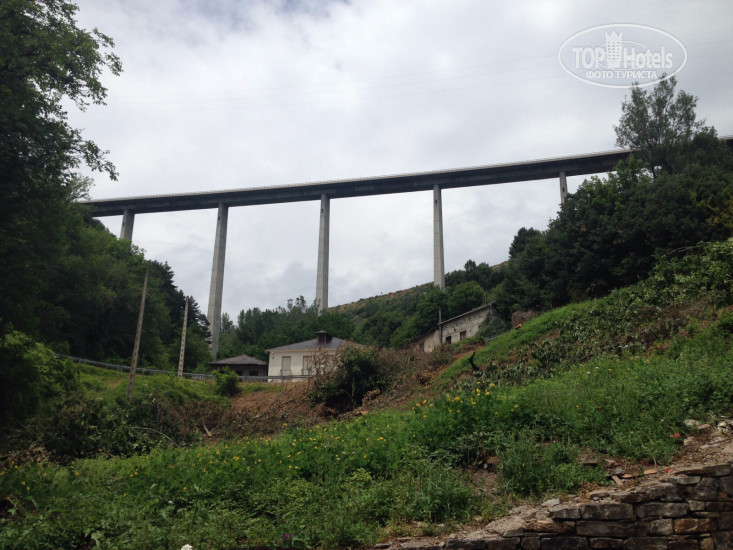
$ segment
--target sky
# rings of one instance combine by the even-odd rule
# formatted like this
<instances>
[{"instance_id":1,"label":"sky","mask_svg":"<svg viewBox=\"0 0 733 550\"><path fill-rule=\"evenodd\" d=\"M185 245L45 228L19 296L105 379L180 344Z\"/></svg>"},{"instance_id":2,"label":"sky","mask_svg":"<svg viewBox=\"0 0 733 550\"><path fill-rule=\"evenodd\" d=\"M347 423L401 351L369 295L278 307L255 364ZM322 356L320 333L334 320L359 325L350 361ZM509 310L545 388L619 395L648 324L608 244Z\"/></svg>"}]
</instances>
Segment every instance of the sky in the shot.
<instances>
[{"instance_id":1,"label":"sky","mask_svg":"<svg viewBox=\"0 0 733 550\"><path fill-rule=\"evenodd\" d=\"M597 86L575 77L561 66L558 51L569 38L595 26L630 24L648 26L673 36L686 49L688 59L677 75L678 88L698 97L697 113L722 136L733 135L733 43L733 5L729 0L696 2L646 1L642 2L426 0L79 0L78 25L112 36L124 70L119 77L106 73L101 78L108 90L107 105L69 112L70 123L105 150L120 174L117 182L95 172L91 199L247 188L478 166L615 150L615 130L629 88ZM329 306L429 283L433 278L432 192L331 200ZM241 310L275 308L302 294L309 303L315 298L320 203L312 202L230 208L222 311L235 318ZM559 181L554 179L442 191L446 272L462 268L468 259L493 265L506 260L513 237L522 226L545 229L560 207ZM148 257L171 265L177 286L207 310L217 210L200 211L136 215L132 240ZM99 219L116 235L120 234L121 216ZM570 193L578 189L583 177L568 178Z\"/></svg>"}]
</instances>

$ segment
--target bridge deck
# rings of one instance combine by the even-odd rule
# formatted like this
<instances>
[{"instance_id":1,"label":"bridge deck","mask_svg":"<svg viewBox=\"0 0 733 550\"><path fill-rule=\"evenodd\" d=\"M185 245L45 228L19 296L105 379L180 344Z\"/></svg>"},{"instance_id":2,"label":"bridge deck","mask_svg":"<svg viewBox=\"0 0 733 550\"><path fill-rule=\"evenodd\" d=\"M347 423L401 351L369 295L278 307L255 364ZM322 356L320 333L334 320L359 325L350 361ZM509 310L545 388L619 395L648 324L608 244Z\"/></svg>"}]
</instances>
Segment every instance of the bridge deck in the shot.
<instances>
[{"instance_id":1,"label":"bridge deck","mask_svg":"<svg viewBox=\"0 0 733 550\"><path fill-rule=\"evenodd\" d=\"M148 213L217 208L221 203L228 207L319 200L325 194L329 199L433 190L435 184L445 189L557 178L563 171L567 177L611 171L618 161L628 157L630 150L618 150L580 155L465 168L382 176L265 187L258 187L230 190L104 199L83 201L92 207L91 215L95 217L122 215L125 210L135 213ZM721 137L729 147L733 148L733 136Z\"/></svg>"},{"instance_id":2,"label":"bridge deck","mask_svg":"<svg viewBox=\"0 0 733 550\"><path fill-rule=\"evenodd\" d=\"M445 189L555 178L563 171L568 176L592 174L611 170L618 161L627 158L629 151L624 150L528 161L523 162L424 172L319 182L277 186L176 194L104 199L83 201L92 207L91 214L95 217L122 215L125 209L135 213L147 213L217 208L221 202L230 207L252 205L319 200L324 194L331 199L432 190L436 184Z\"/></svg>"}]
</instances>

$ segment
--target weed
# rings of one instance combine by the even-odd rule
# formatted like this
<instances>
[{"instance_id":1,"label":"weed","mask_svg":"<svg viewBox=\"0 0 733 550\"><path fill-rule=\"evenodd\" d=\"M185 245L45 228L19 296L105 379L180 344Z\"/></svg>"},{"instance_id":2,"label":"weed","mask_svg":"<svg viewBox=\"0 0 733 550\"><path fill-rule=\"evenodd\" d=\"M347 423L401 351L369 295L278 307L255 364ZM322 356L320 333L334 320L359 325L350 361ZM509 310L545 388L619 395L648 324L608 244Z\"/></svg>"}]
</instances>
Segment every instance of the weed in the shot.
<instances>
[{"instance_id":1,"label":"weed","mask_svg":"<svg viewBox=\"0 0 733 550\"><path fill-rule=\"evenodd\" d=\"M6 461L0 468L0 495L9 500L11 513L0 516L0 548L92 547L145 548L192 546L218 548L287 545L297 548L355 547L376 542L386 532L430 532L434 525L465 521L477 514L488 517L501 512L517 496L577 490L582 483L602 481L600 471L578 464L580 448L636 459L665 462L678 450L687 418L707 419L733 411L733 355L728 271L733 243L702 252L700 258L668 262L646 283L614 293L609 298L563 308L537 318L493 341L473 359L487 371L477 378L469 377L435 399L420 401L409 411L365 414L350 421L288 430L274 437L244 437L204 447L171 447L164 434L180 446L195 442L195 424L222 419L226 412L210 397L202 404L187 397L184 383L172 387L184 402L172 407L163 392L143 390L131 404L116 403L105 382L93 387L104 396L97 400L65 402L41 433L65 434L52 444L60 447L64 439L74 443L65 457L130 453L127 457L79 459L69 463ZM491 458L500 464L501 502L482 497L459 471ZM417 359L406 352L390 364L405 365L399 376L407 376ZM460 373L466 362L457 362L445 372ZM186 419L194 425L183 439ZM363 368L356 360L353 371Z\"/></svg>"}]
</instances>

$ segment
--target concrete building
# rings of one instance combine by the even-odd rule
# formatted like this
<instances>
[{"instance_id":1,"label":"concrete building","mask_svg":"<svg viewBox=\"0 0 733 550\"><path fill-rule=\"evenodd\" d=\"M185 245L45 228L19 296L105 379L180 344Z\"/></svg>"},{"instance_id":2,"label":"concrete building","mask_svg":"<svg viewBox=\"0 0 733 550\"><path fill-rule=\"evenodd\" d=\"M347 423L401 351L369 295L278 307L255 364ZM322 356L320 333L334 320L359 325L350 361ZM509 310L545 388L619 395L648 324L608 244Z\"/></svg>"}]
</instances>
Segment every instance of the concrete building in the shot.
<instances>
[{"instance_id":1,"label":"concrete building","mask_svg":"<svg viewBox=\"0 0 733 550\"><path fill-rule=\"evenodd\" d=\"M447 320L439 323L435 332L425 336L419 340L415 344L421 351L430 352L443 343L451 344L475 336L478 332L481 324L492 319L494 313L493 306L489 304L477 308Z\"/></svg>"},{"instance_id":2,"label":"concrete building","mask_svg":"<svg viewBox=\"0 0 733 550\"><path fill-rule=\"evenodd\" d=\"M315 354L325 353L334 357L341 347L348 345L359 345L352 342L333 337L325 331L318 331L314 339L266 350L269 357L269 376L306 376L311 374L314 364L314 358Z\"/></svg>"},{"instance_id":3,"label":"concrete building","mask_svg":"<svg viewBox=\"0 0 733 550\"><path fill-rule=\"evenodd\" d=\"M213 369L222 370L228 368L239 376L257 376L264 377L268 375L268 366L266 362L246 355L242 355L236 357L218 360L208 363Z\"/></svg>"}]
</instances>

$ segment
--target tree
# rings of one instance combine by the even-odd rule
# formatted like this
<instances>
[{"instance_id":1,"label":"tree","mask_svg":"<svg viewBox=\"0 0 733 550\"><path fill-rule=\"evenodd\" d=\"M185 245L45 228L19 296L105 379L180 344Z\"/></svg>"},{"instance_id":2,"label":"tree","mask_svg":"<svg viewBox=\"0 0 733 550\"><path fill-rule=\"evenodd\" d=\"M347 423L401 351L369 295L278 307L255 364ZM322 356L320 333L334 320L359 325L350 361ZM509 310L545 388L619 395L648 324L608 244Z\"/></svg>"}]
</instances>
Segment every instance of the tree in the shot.
<instances>
[{"instance_id":1,"label":"tree","mask_svg":"<svg viewBox=\"0 0 733 550\"><path fill-rule=\"evenodd\" d=\"M39 293L46 286L44 276L46 263L54 257L63 241L67 209L72 200L84 195L90 182L80 177L76 171L82 163L116 178L115 168L95 143L82 137L81 131L68 125L64 101L71 100L81 111L91 104L103 104L106 92L99 79L105 67L115 75L121 72L120 60L108 50L114 45L112 39L96 30L88 31L77 28L74 16L78 8L65 0L3 0L0 4L0 192L4 212L0 219L0 322L35 329L36 310Z\"/></svg>"},{"instance_id":2,"label":"tree","mask_svg":"<svg viewBox=\"0 0 733 550\"><path fill-rule=\"evenodd\" d=\"M698 133L707 133L711 130L704 126L704 120L696 120L695 108L698 98L681 90L675 98L676 77L671 77L658 83L650 92L635 85L631 90L631 99L622 103L622 115L618 126L613 126L617 136L616 145L620 147L635 149L639 157L656 178L660 170L676 172L684 165L681 156L690 146Z\"/></svg>"},{"instance_id":3,"label":"tree","mask_svg":"<svg viewBox=\"0 0 733 550\"><path fill-rule=\"evenodd\" d=\"M234 324L229 314L225 312L222 316L220 331L222 335L227 334L234 331Z\"/></svg>"},{"instance_id":4,"label":"tree","mask_svg":"<svg viewBox=\"0 0 733 550\"><path fill-rule=\"evenodd\" d=\"M525 248L528 244L538 237L541 233L538 229L521 227L514 238L509 249L509 258L513 259L519 255Z\"/></svg>"},{"instance_id":5,"label":"tree","mask_svg":"<svg viewBox=\"0 0 733 550\"><path fill-rule=\"evenodd\" d=\"M482 305L485 297L484 292L480 285L474 281L470 281L460 284L449 290L447 297L447 314L445 318L457 316L467 312Z\"/></svg>"}]
</instances>

